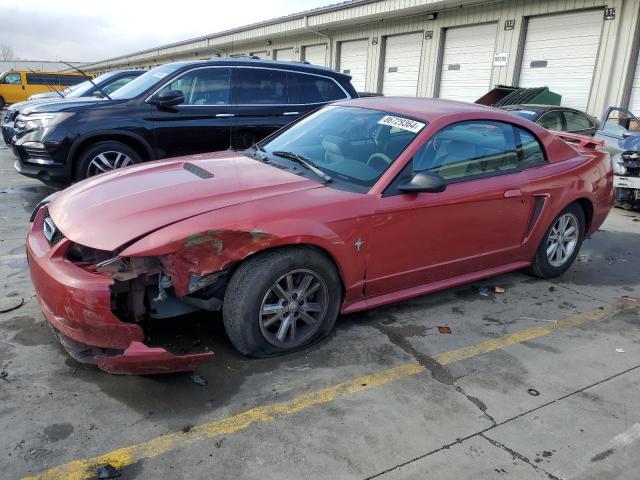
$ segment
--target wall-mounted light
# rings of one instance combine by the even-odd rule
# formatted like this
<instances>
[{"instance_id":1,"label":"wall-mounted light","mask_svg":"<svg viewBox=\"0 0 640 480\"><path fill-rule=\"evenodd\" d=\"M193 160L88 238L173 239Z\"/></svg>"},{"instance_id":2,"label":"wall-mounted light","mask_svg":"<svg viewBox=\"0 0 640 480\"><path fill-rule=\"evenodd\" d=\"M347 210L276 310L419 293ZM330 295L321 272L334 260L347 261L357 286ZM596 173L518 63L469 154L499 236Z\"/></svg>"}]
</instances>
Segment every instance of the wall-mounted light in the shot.
<instances>
[{"instance_id":1,"label":"wall-mounted light","mask_svg":"<svg viewBox=\"0 0 640 480\"><path fill-rule=\"evenodd\" d=\"M266 45L271 45L272 41L271 43L271 40L267 40L266 43Z\"/></svg>"},{"instance_id":2,"label":"wall-mounted light","mask_svg":"<svg viewBox=\"0 0 640 480\"><path fill-rule=\"evenodd\" d=\"M437 13L430 13L426 15L426 19L429 20L433 20L437 19Z\"/></svg>"},{"instance_id":3,"label":"wall-mounted light","mask_svg":"<svg viewBox=\"0 0 640 480\"><path fill-rule=\"evenodd\" d=\"M374 37L372 37L372 45L377 45L378 43L378 37L376 36Z\"/></svg>"}]
</instances>

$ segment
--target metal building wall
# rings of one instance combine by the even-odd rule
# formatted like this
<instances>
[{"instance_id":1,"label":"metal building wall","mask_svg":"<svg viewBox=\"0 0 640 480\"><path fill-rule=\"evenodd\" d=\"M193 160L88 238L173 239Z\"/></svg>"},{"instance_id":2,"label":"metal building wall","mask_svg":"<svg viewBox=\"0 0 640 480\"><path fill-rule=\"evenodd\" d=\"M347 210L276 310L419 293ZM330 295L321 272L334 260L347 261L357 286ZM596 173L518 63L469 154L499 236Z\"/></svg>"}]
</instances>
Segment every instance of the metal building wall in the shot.
<instances>
[{"instance_id":1,"label":"metal building wall","mask_svg":"<svg viewBox=\"0 0 640 480\"><path fill-rule=\"evenodd\" d=\"M508 53L507 66L492 66L491 84L517 84L522 53L526 35L528 17L589 9L603 10L605 6L616 8L616 20L603 21L602 32L587 109L590 113L600 116L608 104L624 105L628 100L638 52L640 0L481 0L464 2L470 5L461 8L459 0L453 3L446 0L381 0L358 2L326 11L311 12L304 18L285 18L269 25L249 26L244 30L199 39L98 63L92 71L102 71L130 66L151 66L172 61L233 55L265 50L270 54L265 58L273 58L273 50L293 47L294 60L300 60L306 45L327 44L327 65L334 68L338 67L340 42L368 38L368 70L365 90L375 92L382 91L382 69L384 62L385 37L404 33L421 32L432 32L430 39L424 39L417 91L419 96L432 97L437 93L445 29L458 26L497 22L496 53ZM514 20L513 29L504 30L506 20ZM437 11L437 19L429 19L428 12Z\"/></svg>"}]
</instances>

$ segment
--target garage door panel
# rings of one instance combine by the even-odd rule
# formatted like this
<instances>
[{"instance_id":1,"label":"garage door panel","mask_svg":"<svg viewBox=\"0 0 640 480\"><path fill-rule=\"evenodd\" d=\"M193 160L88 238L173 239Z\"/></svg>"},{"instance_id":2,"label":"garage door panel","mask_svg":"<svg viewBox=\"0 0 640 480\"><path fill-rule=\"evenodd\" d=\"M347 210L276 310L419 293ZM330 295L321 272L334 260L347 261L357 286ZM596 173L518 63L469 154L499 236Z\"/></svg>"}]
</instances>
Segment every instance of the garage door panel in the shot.
<instances>
[{"instance_id":1,"label":"garage door panel","mask_svg":"<svg viewBox=\"0 0 640 480\"><path fill-rule=\"evenodd\" d=\"M585 11L530 18L528 24L519 82L522 87L548 86L551 90L562 95L562 104L579 109L586 109L591 88L603 21L601 10ZM546 66L535 66L541 62L546 62Z\"/></svg>"},{"instance_id":2,"label":"garage door panel","mask_svg":"<svg viewBox=\"0 0 640 480\"><path fill-rule=\"evenodd\" d=\"M382 93L386 96L415 96L417 93L417 88L420 69L420 60L422 52L423 33L415 33L386 37L384 57Z\"/></svg>"},{"instance_id":3,"label":"garage door panel","mask_svg":"<svg viewBox=\"0 0 640 480\"><path fill-rule=\"evenodd\" d=\"M293 49L279 49L274 51L274 58L275 60L284 61L292 61L293 59Z\"/></svg>"},{"instance_id":4,"label":"garage door panel","mask_svg":"<svg viewBox=\"0 0 640 480\"><path fill-rule=\"evenodd\" d=\"M315 65L326 66L326 56L327 48L325 43L320 45L306 46L304 48L304 60L310 63Z\"/></svg>"},{"instance_id":5,"label":"garage door panel","mask_svg":"<svg viewBox=\"0 0 640 480\"><path fill-rule=\"evenodd\" d=\"M639 52L634 75L632 82L631 96L630 99L629 108L636 116L640 116L640 52Z\"/></svg>"},{"instance_id":6,"label":"garage door panel","mask_svg":"<svg viewBox=\"0 0 640 480\"><path fill-rule=\"evenodd\" d=\"M366 87L366 83L368 63L368 40L357 40L355 41L345 41L340 44L340 65L339 70L344 73L352 76L351 83L357 91L364 91Z\"/></svg>"},{"instance_id":7,"label":"garage door panel","mask_svg":"<svg viewBox=\"0 0 640 480\"><path fill-rule=\"evenodd\" d=\"M440 81L439 97L473 102L489 90L490 85L497 30L496 23L478 25L452 28L446 30L445 35Z\"/></svg>"}]
</instances>

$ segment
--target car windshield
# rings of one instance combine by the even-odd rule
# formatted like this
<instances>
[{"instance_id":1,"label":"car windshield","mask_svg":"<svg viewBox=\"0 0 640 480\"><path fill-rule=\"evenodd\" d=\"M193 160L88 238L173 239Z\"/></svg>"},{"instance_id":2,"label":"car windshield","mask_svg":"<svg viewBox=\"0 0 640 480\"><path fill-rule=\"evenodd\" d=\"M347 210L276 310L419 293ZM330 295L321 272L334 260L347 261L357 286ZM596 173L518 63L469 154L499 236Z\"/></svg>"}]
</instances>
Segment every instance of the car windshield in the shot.
<instances>
[{"instance_id":1,"label":"car windshield","mask_svg":"<svg viewBox=\"0 0 640 480\"><path fill-rule=\"evenodd\" d=\"M531 121L535 121L541 113L539 111L531 110L527 110L523 109L523 110L510 109L509 112L516 115L520 117Z\"/></svg>"},{"instance_id":2,"label":"car windshield","mask_svg":"<svg viewBox=\"0 0 640 480\"><path fill-rule=\"evenodd\" d=\"M161 81L166 77L182 66L181 64L169 64L154 68L145 73L111 94L110 97L113 99L131 99L141 94Z\"/></svg>"},{"instance_id":3,"label":"car windshield","mask_svg":"<svg viewBox=\"0 0 640 480\"><path fill-rule=\"evenodd\" d=\"M93 85L90 81L86 81L65 89L65 93L67 93L67 98L73 98L82 97L89 93L93 89ZM93 82L98 85L99 85L115 75L115 72L110 72L99 76L93 79Z\"/></svg>"},{"instance_id":4,"label":"car windshield","mask_svg":"<svg viewBox=\"0 0 640 480\"><path fill-rule=\"evenodd\" d=\"M267 162L294 162L293 156L299 156L331 178L328 180L296 165L295 172L303 171L311 177L325 181L335 180L339 183L351 186L350 190L361 191L368 191L413 140L426 124L403 115L363 108L336 106L329 106L303 119L281 133L258 145L259 150L254 150L257 157L264 157ZM294 164L300 165L299 159Z\"/></svg>"},{"instance_id":5,"label":"car windshield","mask_svg":"<svg viewBox=\"0 0 640 480\"><path fill-rule=\"evenodd\" d=\"M90 82L86 81L81 83L67 87L61 91L63 94L67 95L79 89L84 89L87 85L91 86Z\"/></svg>"}]
</instances>

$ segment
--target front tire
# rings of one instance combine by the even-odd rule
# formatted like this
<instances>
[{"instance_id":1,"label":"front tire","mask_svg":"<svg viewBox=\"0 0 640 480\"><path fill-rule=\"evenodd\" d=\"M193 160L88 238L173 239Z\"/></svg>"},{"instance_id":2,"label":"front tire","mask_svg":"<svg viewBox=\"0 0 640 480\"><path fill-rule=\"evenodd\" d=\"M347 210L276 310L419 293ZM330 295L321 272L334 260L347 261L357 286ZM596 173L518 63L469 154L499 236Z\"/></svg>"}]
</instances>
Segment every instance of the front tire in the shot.
<instances>
[{"instance_id":1,"label":"front tire","mask_svg":"<svg viewBox=\"0 0 640 480\"><path fill-rule=\"evenodd\" d=\"M226 331L233 345L243 354L255 357L269 357L299 350L325 337L332 330L339 312L341 301L341 280L333 263L324 255L309 247L289 247L258 254L242 263L232 277L226 292L223 307L223 319Z\"/></svg>"},{"instance_id":2,"label":"front tire","mask_svg":"<svg viewBox=\"0 0 640 480\"><path fill-rule=\"evenodd\" d=\"M122 142L114 141L105 141L94 144L82 152L76 165L75 174L75 179L79 181L96 175L142 162L141 157L130 147Z\"/></svg>"},{"instance_id":3,"label":"front tire","mask_svg":"<svg viewBox=\"0 0 640 480\"><path fill-rule=\"evenodd\" d=\"M570 204L552 221L543 238L537 250L532 264L527 272L539 278L553 278L562 275L572 264L577 256L584 238L585 226L585 217L584 212L578 204Z\"/></svg>"}]
</instances>

